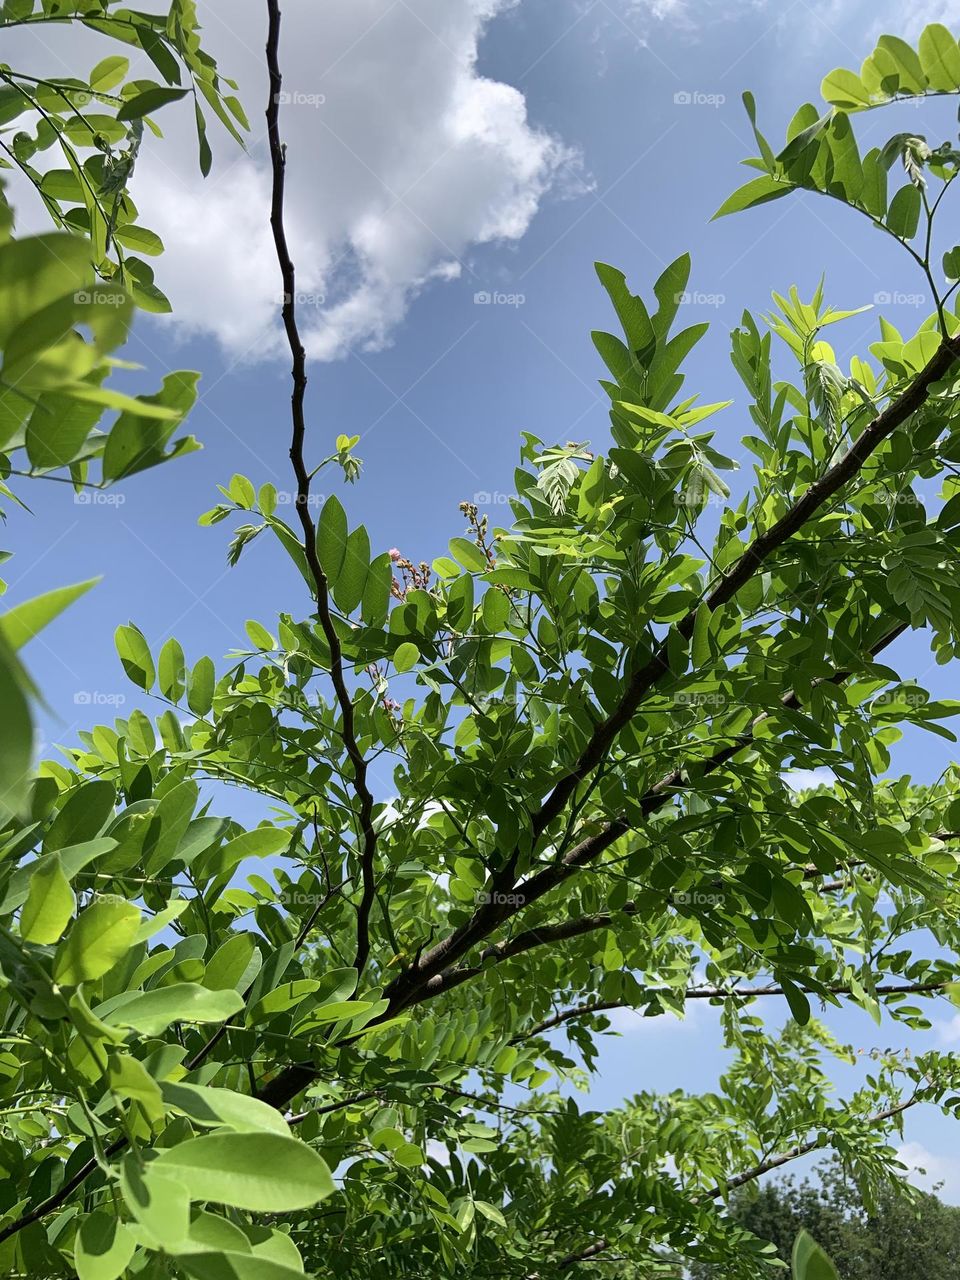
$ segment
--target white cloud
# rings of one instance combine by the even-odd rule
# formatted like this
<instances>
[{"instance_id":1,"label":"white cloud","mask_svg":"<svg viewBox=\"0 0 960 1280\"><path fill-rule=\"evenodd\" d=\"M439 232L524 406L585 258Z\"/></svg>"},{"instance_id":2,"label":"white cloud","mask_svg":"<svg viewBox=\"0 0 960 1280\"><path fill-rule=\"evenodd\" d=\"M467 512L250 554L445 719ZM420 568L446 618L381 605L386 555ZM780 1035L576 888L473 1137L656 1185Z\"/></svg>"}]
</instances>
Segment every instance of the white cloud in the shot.
<instances>
[{"instance_id":1,"label":"white cloud","mask_svg":"<svg viewBox=\"0 0 960 1280\"><path fill-rule=\"evenodd\" d=\"M884 32L891 32L913 42L927 24L939 22L953 28L960 19L960 0L917 0L910 6L875 0L812 0L800 6L779 6L771 0L620 0L621 11L626 17L643 18L671 24L690 33L696 33L717 23L736 21L756 12L768 14L783 37L794 40L802 29L805 48L828 41L833 37L868 53L866 46ZM852 55L847 64L853 67L859 63ZM856 31L855 40L850 37L850 29Z\"/></svg>"},{"instance_id":2,"label":"white cloud","mask_svg":"<svg viewBox=\"0 0 960 1280\"><path fill-rule=\"evenodd\" d=\"M428 283L459 277L477 246L522 238L548 190L575 178L578 157L559 140L530 124L522 91L478 74L478 43L489 23L517 0L331 0L285 8L281 52L286 95L280 119L288 151L288 231L302 295L301 324L310 355L323 359L339 357L349 348L376 349L387 344L413 299ZM133 193L147 224L161 234L168 252L158 263L157 281L171 297L177 321L187 333L213 333L233 355L257 358L280 353L276 303L281 288L268 228L269 173L265 134L264 16L260 7L229 0L206 0L201 9L206 43L226 75L235 77L252 126L248 156L217 127L214 171L205 183L197 173L191 111L169 107L157 115L169 137L161 144L149 137L134 177ZM17 43L48 71L93 61L114 49L90 32L44 33L45 48Z\"/></svg>"},{"instance_id":3,"label":"white cloud","mask_svg":"<svg viewBox=\"0 0 960 1280\"><path fill-rule=\"evenodd\" d=\"M835 781L835 776L829 768L820 767L813 769L796 769L785 772L782 776L785 783L791 790L798 791L812 789L821 786L831 786Z\"/></svg>"},{"instance_id":4,"label":"white cloud","mask_svg":"<svg viewBox=\"0 0 960 1280\"><path fill-rule=\"evenodd\" d=\"M429 282L458 277L474 246L522 238L548 189L575 165L575 156L556 139L530 125L522 92L477 74L477 46L487 24L514 0L342 0L330 5L288 10L283 31L284 88L290 99L282 107L282 130L288 145L289 230L302 294L301 321L309 354L324 360L340 356L349 348L376 349L386 345L412 300ZM267 194L266 158L261 140L251 159L226 167L223 143L218 158L226 174L203 185L191 175L182 188L148 160L138 191L178 265L169 287L181 323L212 332L234 353L262 355L278 345L276 325L263 337L275 312L277 276L266 232ZM259 19L229 0L210 0L206 10L209 43L237 79L258 133L264 92Z\"/></svg>"},{"instance_id":5,"label":"white cloud","mask_svg":"<svg viewBox=\"0 0 960 1280\"><path fill-rule=\"evenodd\" d=\"M942 1196L948 1203L956 1203L960 1195L960 1158L934 1154L917 1141L903 1143L897 1150L897 1157L908 1169L907 1177L910 1182L927 1190L933 1190L942 1184Z\"/></svg>"},{"instance_id":6,"label":"white cloud","mask_svg":"<svg viewBox=\"0 0 960 1280\"><path fill-rule=\"evenodd\" d=\"M691 32L722 22L735 21L745 15L764 8L768 0L621 0L620 7L627 18L651 18L658 22L669 23Z\"/></svg>"},{"instance_id":7,"label":"white cloud","mask_svg":"<svg viewBox=\"0 0 960 1280\"><path fill-rule=\"evenodd\" d=\"M942 1045L949 1045L960 1043L960 1014L955 1014L952 1018L945 1020L934 1020L933 1027Z\"/></svg>"},{"instance_id":8,"label":"white cloud","mask_svg":"<svg viewBox=\"0 0 960 1280\"><path fill-rule=\"evenodd\" d=\"M871 33L874 38L886 32L894 33L909 41L915 41L925 26L934 23L941 23L955 30L960 18L960 0L915 0L910 6L891 5L885 14L876 14Z\"/></svg>"}]
</instances>

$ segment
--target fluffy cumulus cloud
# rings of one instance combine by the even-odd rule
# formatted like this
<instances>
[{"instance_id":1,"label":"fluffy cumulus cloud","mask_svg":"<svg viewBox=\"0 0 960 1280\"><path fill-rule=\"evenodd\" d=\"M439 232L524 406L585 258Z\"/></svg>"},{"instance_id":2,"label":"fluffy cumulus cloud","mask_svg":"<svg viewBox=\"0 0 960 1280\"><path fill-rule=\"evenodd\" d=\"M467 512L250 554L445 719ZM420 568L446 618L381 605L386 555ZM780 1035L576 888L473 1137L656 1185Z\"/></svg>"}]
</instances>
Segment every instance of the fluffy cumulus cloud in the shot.
<instances>
[{"instance_id":1,"label":"fluffy cumulus cloud","mask_svg":"<svg viewBox=\"0 0 960 1280\"><path fill-rule=\"evenodd\" d=\"M288 203L291 242L295 244L302 319L310 355L333 359L354 346L373 350L386 344L417 293L432 281L456 277L474 246L523 237L548 189L576 162L560 141L531 125L521 91L478 74L477 44L486 26L514 0L341 0L322 6L288 6L285 15L283 131L289 152ZM269 354L275 347L276 274L267 235L268 176L260 110L264 93L261 24L256 9L237 6L235 0L209 0L204 9L208 43L240 85L254 125L250 157L236 159L222 143L218 169L204 185L170 155L149 154L137 178L137 195L171 250L164 275L181 325L214 333L237 356Z\"/></svg>"},{"instance_id":2,"label":"fluffy cumulus cloud","mask_svg":"<svg viewBox=\"0 0 960 1280\"><path fill-rule=\"evenodd\" d=\"M575 173L577 158L561 141L530 123L524 93L478 72L478 44L488 25L518 0L330 0L324 5L305 3L284 6L282 130L288 146L288 225L297 265L303 329L312 356L333 359L353 347L373 349L386 345L412 300L429 282L457 277L475 246L522 238L549 189ZM266 98L263 6L228 0L205 0L200 9L207 43L225 73L236 79L252 125L247 155L222 134L216 143L214 172L204 183L197 172L189 111L167 107L159 117L168 137L145 148L135 176L134 196L168 249L157 278L173 300L177 323L190 332L213 333L235 357L264 357L280 350L275 316L279 282L268 231L269 179L263 110ZM48 69L113 52L91 33L72 31L66 46L56 31L46 49L16 48Z\"/></svg>"},{"instance_id":3,"label":"fluffy cumulus cloud","mask_svg":"<svg viewBox=\"0 0 960 1280\"><path fill-rule=\"evenodd\" d=\"M897 1149L897 1157L907 1168L907 1177L910 1182L927 1190L938 1190L943 1199L955 1205L960 1197L960 1160L952 1156L933 1153L917 1141L908 1141Z\"/></svg>"},{"instance_id":4,"label":"fluffy cumulus cloud","mask_svg":"<svg viewBox=\"0 0 960 1280\"><path fill-rule=\"evenodd\" d=\"M619 0L621 12L630 17L646 18L680 27L693 34L718 22L736 21L754 12L763 12L769 23L788 39L795 40L802 29L804 44L822 43L832 35L857 48L864 37L873 39L887 30L913 40L927 24L938 21L952 27L960 21L960 0L917 0L909 7L889 0L809 0L785 5L776 0Z\"/></svg>"}]
</instances>

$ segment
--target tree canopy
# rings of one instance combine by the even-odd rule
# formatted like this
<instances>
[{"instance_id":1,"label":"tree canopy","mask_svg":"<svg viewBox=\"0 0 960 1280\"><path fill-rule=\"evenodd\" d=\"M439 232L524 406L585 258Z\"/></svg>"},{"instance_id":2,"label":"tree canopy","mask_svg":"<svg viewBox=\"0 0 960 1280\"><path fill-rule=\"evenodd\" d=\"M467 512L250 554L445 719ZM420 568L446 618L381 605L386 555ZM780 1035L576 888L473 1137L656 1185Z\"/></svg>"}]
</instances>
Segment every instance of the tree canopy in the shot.
<instances>
[{"instance_id":1,"label":"tree canopy","mask_svg":"<svg viewBox=\"0 0 960 1280\"><path fill-rule=\"evenodd\" d=\"M867 1209L857 1186L835 1162L821 1170L817 1184L807 1179L799 1183L791 1178L768 1182L734 1196L730 1205L733 1216L754 1234L776 1244L781 1258L789 1261L798 1231L807 1230L829 1254L844 1280L953 1280L960 1265L960 1208L942 1202L935 1194L920 1192L907 1196L897 1183L881 1189L876 1203ZM723 1273L722 1266L695 1265L691 1272L694 1280L719 1280Z\"/></svg>"},{"instance_id":2,"label":"tree canopy","mask_svg":"<svg viewBox=\"0 0 960 1280\"><path fill-rule=\"evenodd\" d=\"M751 179L720 206L721 216L787 198L830 199L829 217L893 238L931 291L932 315L906 336L882 316L871 350L841 363L829 338L855 312L782 284L767 315L746 314L729 336L754 476L743 486L714 440L731 407L690 392L682 368L707 326L676 327L692 264L684 255L637 295L615 267L597 265L619 331L594 333L611 405L605 450L523 434L510 523L498 529L470 502L446 553L427 564L375 545L352 513L363 494L357 435L333 435L308 409L293 255L284 224L283 82L280 6L269 0L266 113L273 183L271 216L293 379L288 447L298 489L294 523L283 521L273 485L236 473L200 523L232 525L231 564L259 537L294 564L304 585L281 616L248 621L249 649L217 663L170 640L155 653L134 619L117 627L116 652L143 706L79 736L60 759L35 762L32 723L38 695L19 651L90 583L17 602L0 617L0 1167L4 1173L0 1265L4 1275L285 1280L316 1277L645 1277L709 1263L732 1280L776 1275L776 1249L727 1205L739 1189L804 1155L831 1148L868 1204L898 1184L894 1138L909 1107L960 1108L960 1067L951 1053L875 1054L854 1093L836 1098L830 1070L851 1057L815 1013L848 1002L907 1031L929 1027L929 1002L958 993L960 777L956 763L924 786L890 774L890 749L907 727L956 741L945 722L959 710L896 666L899 636L922 632L940 664L960 656L960 321L955 310L960 254L936 220L960 167L960 150L903 132L862 154L857 117L900 101L960 94L960 44L942 24L926 28L915 47L885 35L859 71L835 70L823 81L823 104L800 107L779 150L760 131L753 97L743 98L757 139ZM134 205L137 159L168 110L195 109L202 171L211 168L208 115L242 138L246 115L202 45L193 0L153 15L108 0L5 0L0 25L79 23L147 56L160 80L134 79L120 51L80 78L37 79L0 67L5 178L0 255L0 442L5 500L46 479L104 488L192 450L177 432L194 402L197 374L175 373L155 395L123 396L108 378L136 312L168 306L146 258L163 250ZM712 1094L643 1092L604 1112L570 1095L589 1080L612 1009L669 1018L699 1000L717 1006L732 1062ZM38 190L56 229L17 238L11 209L28 181ZM274 816L250 830L225 813L234 786L264 797ZM330 496L315 519L310 487L322 467L357 485L348 504ZM831 770L835 784L795 795L783 775L794 766ZM391 761L395 792L376 794L369 767ZM813 1280L819 1254L801 1240L794 1271ZM762 1010L783 1002L791 1017L772 1033Z\"/></svg>"}]
</instances>

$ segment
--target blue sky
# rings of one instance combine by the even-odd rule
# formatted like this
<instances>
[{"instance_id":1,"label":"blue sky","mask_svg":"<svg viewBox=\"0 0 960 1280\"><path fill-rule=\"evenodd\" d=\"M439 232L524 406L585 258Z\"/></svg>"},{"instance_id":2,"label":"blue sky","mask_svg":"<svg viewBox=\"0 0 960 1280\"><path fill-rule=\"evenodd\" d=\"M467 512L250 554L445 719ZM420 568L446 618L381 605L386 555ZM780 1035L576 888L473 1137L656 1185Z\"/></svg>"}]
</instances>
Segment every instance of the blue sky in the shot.
<instances>
[{"instance_id":1,"label":"blue sky","mask_svg":"<svg viewBox=\"0 0 960 1280\"><path fill-rule=\"evenodd\" d=\"M765 310L772 287L810 294L824 271L830 303L850 308L894 297L882 310L907 331L927 314L927 292L908 262L846 210L806 197L711 224L710 215L745 175L737 163L755 150L739 93L754 90L765 130L776 143L796 106L817 98L821 77L836 65L857 66L882 29L914 36L926 20L960 21L959 0L928 0L913 7L904 31L899 6L865 0L719 1L539 0L330 0L322 6L287 0L291 223L312 355L308 429L318 459L340 431L360 435L365 472L354 490L336 490L379 549L396 546L414 560L433 559L462 528L458 502L481 501L494 524L506 519L520 430L546 439L606 441L607 417L589 330L613 323L592 263L611 262L642 292L679 252L694 254L688 322L707 319L713 327L690 365L687 391L737 403L719 421L718 446L736 458L746 422L726 336L745 308ZM268 542L257 543L228 571L225 527L198 529L197 516L217 501L216 486L238 471L288 494L288 372L274 316L278 283L265 237L261 5L241 0L200 0L210 45L226 71L238 74L253 129L246 158L222 137L214 174L204 187L192 170L188 123L170 114L167 140L145 156L133 186L147 224L163 232L169 253L157 266L180 319L140 321L128 354L146 367L129 385L152 386L170 367L202 370L202 398L189 424L204 452L127 482L110 502L77 503L65 485L32 485L31 514L13 513L6 532L11 604L31 593L103 573L103 583L33 645L28 658L54 713L43 726L49 744L137 705L112 648L115 625L133 619L156 647L174 633L192 659L245 646L243 621L308 610L300 580ZM712 1012L698 1009L685 1026L659 1019L609 1042L594 1097L601 1105L640 1088L711 1087L722 1063ZM951 1159L957 1135L932 1113L908 1120L907 1135L960 1201L960 1162ZM902 127L926 131L934 144L956 131L951 111L902 109L903 124L881 112L861 124L870 146ZM952 672L933 668L923 641L913 639L895 650L903 668L942 695L956 692ZM949 744L909 739L896 764L919 778L935 777L951 757ZM853 1011L830 1022L856 1045L903 1043L903 1035ZM833 334L843 361L874 338L876 313L855 318ZM42 66L75 56L78 45L22 50ZM943 1044L960 1033L945 1005L928 1043ZM258 810L237 798L237 816L255 819ZM103 52L90 36L91 65Z\"/></svg>"}]
</instances>

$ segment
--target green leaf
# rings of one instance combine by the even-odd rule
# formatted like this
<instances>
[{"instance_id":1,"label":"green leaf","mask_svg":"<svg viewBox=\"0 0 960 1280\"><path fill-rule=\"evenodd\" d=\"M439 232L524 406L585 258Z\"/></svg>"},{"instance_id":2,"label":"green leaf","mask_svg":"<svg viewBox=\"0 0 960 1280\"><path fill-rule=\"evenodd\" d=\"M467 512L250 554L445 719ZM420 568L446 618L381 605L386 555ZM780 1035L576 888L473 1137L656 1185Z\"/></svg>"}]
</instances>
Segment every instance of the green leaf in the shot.
<instances>
[{"instance_id":1,"label":"green leaf","mask_svg":"<svg viewBox=\"0 0 960 1280\"><path fill-rule=\"evenodd\" d=\"M472 619L474 606L474 580L471 576L465 575L455 581L449 589L447 599L447 618L450 625L455 631L466 631Z\"/></svg>"},{"instance_id":2,"label":"green leaf","mask_svg":"<svg viewBox=\"0 0 960 1280\"><path fill-rule=\"evenodd\" d=\"M376 627L382 626L388 616L392 582L392 564L389 554L384 553L374 559L371 563L363 591L361 606L361 619L367 626Z\"/></svg>"},{"instance_id":3,"label":"green leaf","mask_svg":"<svg viewBox=\"0 0 960 1280\"><path fill-rule=\"evenodd\" d=\"M761 176L748 182L736 190L720 207L713 216L713 220L730 214L748 209L781 197L796 189L795 185L785 180L778 180L768 176Z\"/></svg>"},{"instance_id":4,"label":"green leaf","mask_svg":"<svg viewBox=\"0 0 960 1280\"><path fill-rule=\"evenodd\" d=\"M156 1243L154 1247L162 1247L169 1252L177 1252L180 1244L187 1240L189 1229L190 1196L185 1185L168 1172L158 1168L159 1161L154 1161L141 1168L139 1157L129 1154L124 1157L121 1167L120 1187L124 1200L134 1216Z\"/></svg>"},{"instance_id":5,"label":"green leaf","mask_svg":"<svg viewBox=\"0 0 960 1280\"><path fill-rule=\"evenodd\" d=\"M267 825L259 827L239 835L228 842L220 852L220 866L232 868L249 858L260 858L272 856L286 849L290 842L290 833L280 828Z\"/></svg>"},{"instance_id":6,"label":"green leaf","mask_svg":"<svg viewBox=\"0 0 960 1280\"><path fill-rule=\"evenodd\" d=\"M255 648L261 651L268 652L274 650L277 646L276 640L261 624L254 620L248 620L245 624L246 633Z\"/></svg>"},{"instance_id":7,"label":"green leaf","mask_svg":"<svg viewBox=\"0 0 960 1280\"><path fill-rule=\"evenodd\" d=\"M213 661L205 655L194 666L189 679L187 698L189 709L200 718L206 716L212 708L215 688L215 671Z\"/></svg>"},{"instance_id":8,"label":"green leaf","mask_svg":"<svg viewBox=\"0 0 960 1280\"><path fill-rule=\"evenodd\" d=\"M194 106L195 110L195 120L198 142L199 166L202 176L207 177L212 169L212 151L207 138L206 123L199 101L195 98ZM204 83L201 79L199 87L204 88Z\"/></svg>"},{"instance_id":9,"label":"green leaf","mask_svg":"<svg viewBox=\"0 0 960 1280\"><path fill-rule=\"evenodd\" d=\"M146 1036L159 1035L175 1022L223 1023L243 1008L243 999L237 991L228 989L214 991L194 983L185 982L157 988L135 995L103 1016L107 1025L128 1027Z\"/></svg>"},{"instance_id":10,"label":"green leaf","mask_svg":"<svg viewBox=\"0 0 960 1280\"><path fill-rule=\"evenodd\" d=\"M340 572L333 586L333 599L343 614L350 614L361 602L370 566L370 545L367 530L361 525L348 536Z\"/></svg>"},{"instance_id":11,"label":"green leaf","mask_svg":"<svg viewBox=\"0 0 960 1280\"><path fill-rule=\"evenodd\" d=\"M918 187L910 184L899 189L891 200L886 219L886 225L893 234L905 241L912 239L917 232L922 205L922 196Z\"/></svg>"},{"instance_id":12,"label":"green leaf","mask_svg":"<svg viewBox=\"0 0 960 1280\"><path fill-rule=\"evenodd\" d=\"M98 577L72 586L57 589L23 602L0 617L0 633L13 650L19 650L70 605L99 582Z\"/></svg>"},{"instance_id":13,"label":"green leaf","mask_svg":"<svg viewBox=\"0 0 960 1280\"><path fill-rule=\"evenodd\" d=\"M403 642L395 651L393 657L394 666L398 673L403 673L412 669L420 659L420 652L416 645L410 642Z\"/></svg>"},{"instance_id":14,"label":"green leaf","mask_svg":"<svg viewBox=\"0 0 960 1280\"><path fill-rule=\"evenodd\" d=\"M128 1054L120 1053L111 1056L108 1068L108 1083L111 1091L120 1097L138 1103L150 1121L154 1123L159 1122L164 1117L164 1105L159 1085L140 1061Z\"/></svg>"},{"instance_id":15,"label":"green leaf","mask_svg":"<svg viewBox=\"0 0 960 1280\"><path fill-rule=\"evenodd\" d=\"M118 627L115 636L115 644L126 674L134 684L149 693L156 679L156 674L149 646L142 632L133 623Z\"/></svg>"},{"instance_id":16,"label":"green leaf","mask_svg":"<svg viewBox=\"0 0 960 1280\"><path fill-rule=\"evenodd\" d=\"M140 118L166 105L182 98L187 94L189 90L163 86L156 86L134 96L125 102L117 114L117 120L131 120Z\"/></svg>"},{"instance_id":17,"label":"green leaf","mask_svg":"<svg viewBox=\"0 0 960 1280\"><path fill-rule=\"evenodd\" d=\"M286 1136L290 1131L282 1115L271 1106L255 1098L237 1093L229 1089L200 1086L183 1082L163 1081L160 1087L166 1104L181 1112L197 1124L215 1127L225 1127L240 1132L270 1132Z\"/></svg>"},{"instance_id":18,"label":"green leaf","mask_svg":"<svg viewBox=\"0 0 960 1280\"><path fill-rule=\"evenodd\" d=\"M781 984L788 1004L796 1022L801 1025L805 1025L809 1022L811 1014L809 1002L804 992L793 982L782 976Z\"/></svg>"},{"instance_id":19,"label":"green leaf","mask_svg":"<svg viewBox=\"0 0 960 1280\"><path fill-rule=\"evenodd\" d=\"M229 937L217 951L206 965L202 981L203 985L212 990L229 989L240 989L242 982L252 963L256 963L253 956L257 949L253 935L248 932L239 932Z\"/></svg>"},{"instance_id":20,"label":"green leaf","mask_svg":"<svg viewBox=\"0 0 960 1280\"><path fill-rule=\"evenodd\" d=\"M186 682L186 675L184 654L181 646L175 638L169 637L160 651L158 662L158 677L160 693L172 702L179 702L185 692Z\"/></svg>"},{"instance_id":21,"label":"green leaf","mask_svg":"<svg viewBox=\"0 0 960 1280\"><path fill-rule=\"evenodd\" d=\"M836 1270L828 1257L805 1230L801 1230L796 1238L792 1253L792 1268L793 1280L840 1280Z\"/></svg>"},{"instance_id":22,"label":"green leaf","mask_svg":"<svg viewBox=\"0 0 960 1280\"><path fill-rule=\"evenodd\" d=\"M86 846L97 837L113 814L116 798L116 790L113 784L107 780L94 778L82 785L70 795L48 829L43 841L43 850L48 851L63 850L65 869L68 875L76 873L67 867L66 859L72 846Z\"/></svg>"},{"instance_id":23,"label":"green leaf","mask_svg":"<svg viewBox=\"0 0 960 1280\"><path fill-rule=\"evenodd\" d=\"M101 93L108 92L121 83L128 73L130 64L128 58L117 55L111 55L100 61L90 73L89 80L90 87L94 92Z\"/></svg>"},{"instance_id":24,"label":"green leaf","mask_svg":"<svg viewBox=\"0 0 960 1280\"><path fill-rule=\"evenodd\" d=\"M927 26L920 35L918 48L921 65L924 73L932 88L937 90L950 92L960 89L960 46L947 27L937 22Z\"/></svg>"},{"instance_id":25,"label":"green leaf","mask_svg":"<svg viewBox=\"0 0 960 1280\"><path fill-rule=\"evenodd\" d=\"M333 495L327 499L321 512L317 527L316 542L317 557L329 583L333 584L337 581L343 564L347 546L348 528L346 513L338 499Z\"/></svg>"},{"instance_id":26,"label":"green leaf","mask_svg":"<svg viewBox=\"0 0 960 1280\"><path fill-rule=\"evenodd\" d=\"M60 859L57 855L42 859L30 879L29 897L23 907L20 919L20 935L27 941L47 945L58 941L74 913L76 906L76 898L64 873Z\"/></svg>"},{"instance_id":27,"label":"green leaf","mask_svg":"<svg viewBox=\"0 0 960 1280\"><path fill-rule=\"evenodd\" d=\"M475 544L462 537L457 537L450 540L449 545L451 553L460 564L469 571L484 572L490 567L482 550Z\"/></svg>"},{"instance_id":28,"label":"green leaf","mask_svg":"<svg viewBox=\"0 0 960 1280\"><path fill-rule=\"evenodd\" d=\"M846 69L839 68L827 75L822 82L821 90L824 100L843 111L858 111L873 104L869 92L858 76Z\"/></svg>"},{"instance_id":29,"label":"green leaf","mask_svg":"<svg viewBox=\"0 0 960 1280\"><path fill-rule=\"evenodd\" d=\"M241 474L234 474L227 488L229 495L237 505L246 510L251 510L255 506L257 493L252 481L247 477Z\"/></svg>"},{"instance_id":30,"label":"green leaf","mask_svg":"<svg viewBox=\"0 0 960 1280\"><path fill-rule=\"evenodd\" d=\"M425 1159L423 1151L418 1145L411 1143L405 1143L392 1153L392 1160L402 1168L417 1168L423 1165Z\"/></svg>"},{"instance_id":31,"label":"green leaf","mask_svg":"<svg viewBox=\"0 0 960 1280\"><path fill-rule=\"evenodd\" d=\"M706 666L710 660L711 654L709 643L709 630L712 611L707 603L702 603L697 609L691 646L691 655L694 668L698 669Z\"/></svg>"},{"instance_id":32,"label":"green leaf","mask_svg":"<svg viewBox=\"0 0 960 1280\"><path fill-rule=\"evenodd\" d=\"M110 1213L94 1212L81 1221L74 1253L74 1262L79 1280L117 1280L125 1271L134 1254L136 1247L135 1239L126 1226Z\"/></svg>"},{"instance_id":33,"label":"green leaf","mask_svg":"<svg viewBox=\"0 0 960 1280\"><path fill-rule=\"evenodd\" d=\"M48 392L41 395L35 405L26 428L25 445L31 466L39 470L52 470L67 465L82 451L92 430L103 415L104 405L83 400L72 392Z\"/></svg>"},{"instance_id":34,"label":"green leaf","mask_svg":"<svg viewBox=\"0 0 960 1280\"><path fill-rule=\"evenodd\" d=\"M156 256L162 254L164 246L160 236L144 227L131 224L125 224L114 233L114 239L121 245L138 253L150 256Z\"/></svg>"},{"instance_id":35,"label":"green leaf","mask_svg":"<svg viewBox=\"0 0 960 1280\"><path fill-rule=\"evenodd\" d=\"M29 318L85 288L92 280L88 244L80 237L64 233L53 233L9 242L0 247L0 348L6 348L14 334Z\"/></svg>"},{"instance_id":36,"label":"green leaf","mask_svg":"<svg viewBox=\"0 0 960 1280\"><path fill-rule=\"evenodd\" d=\"M249 1253L225 1251L218 1253L195 1255L182 1255L177 1258L178 1266L197 1280L304 1280L302 1268L288 1266L269 1258Z\"/></svg>"},{"instance_id":37,"label":"green leaf","mask_svg":"<svg viewBox=\"0 0 960 1280\"><path fill-rule=\"evenodd\" d=\"M74 922L68 936L59 944L54 965L54 981L63 986L74 986L100 977L111 969L129 950L140 923L140 910L131 903L115 900L98 900L82 911Z\"/></svg>"},{"instance_id":38,"label":"green leaf","mask_svg":"<svg viewBox=\"0 0 960 1280\"><path fill-rule=\"evenodd\" d=\"M596 271L614 306L631 350L642 364L646 363L655 346L656 335L646 307L641 298L632 294L627 286L624 273L604 263L595 263Z\"/></svg>"},{"instance_id":39,"label":"green leaf","mask_svg":"<svg viewBox=\"0 0 960 1280\"><path fill-rule=\"evenodd\" d=\"M112 482L158 465L200 447L191 436L174 443L170 450L166 450L168 440L195 404L200 373L190 371L178 371L165 376L160 392L137 398L137 409L123 412L110 431L103 453L103 480ZM159 407L169 412L161 419L139 410L142 405Z\"/></svg>"},{"instance_id":40,"label":"green leaf","mask_svg":"<svg viewBox=\"0 0 960 1280\"><path fill-rule=\"evenodd\" d=\"M186 1186L193 1199L216 1202L261 1213L275 1213L310 1207L333 1193L335 1188L328 1166L316 1152L298 1140L270 1133L215 1133L188 1140L161 1152L152 1166Z\"/></svg>"},{"instance_id":41,"label":"green leaf","mask_svg":"<svg viewBox=\"0 0 960 1280\"><path fill-rule=\"evenodd\" d=\"M491 634L498 634L507 623L510 616L511 608L510 597L494 587L486 591L482 599L482 616L485 629Z\"/></svg>"},{"instance_id":42,"label":"green leaf","mask_svg":"<svg viewBox=\"0 0 960 1280\"><path fill-rule=\"evenodd\" d=\"M196 1244L205 1249L221 1251L250 1253L250 1245L246 1236L238 1226L224 1218L205 1211L200 1211L193 1216L190 1226L189 1239L191 1245ZM185 1265L186 1260L179 1265Z\"/></svg>"},{"instance_id":43,"label":"green leaf","mask_svg":"<svg viewBox=\"0 0 960 1280\"><path fill-rule=\"evenodd\" d=\"M506 1228L508 1224L501 1211L495 1206L486 1201L480 1200L474 1201L476 1209L481 1215L500 1226Z\"/></svg>"},{"instance_id":44,"label":"green leaf","mask_svg":"<svg viewBox=\"0 0 960 1280\"><path fill-rule=\"evenodd\" d=\"M18 661L6 641L0 639L0 717L3 727L0 737L0 814L19 813L27 796L33 755L33 726L26 691L29 686Z\"/></svg>"}]
</instances>

